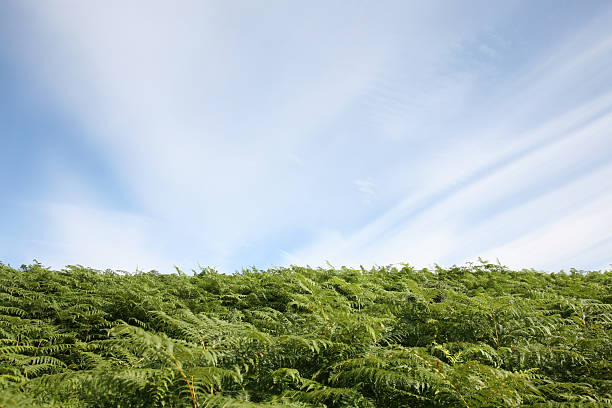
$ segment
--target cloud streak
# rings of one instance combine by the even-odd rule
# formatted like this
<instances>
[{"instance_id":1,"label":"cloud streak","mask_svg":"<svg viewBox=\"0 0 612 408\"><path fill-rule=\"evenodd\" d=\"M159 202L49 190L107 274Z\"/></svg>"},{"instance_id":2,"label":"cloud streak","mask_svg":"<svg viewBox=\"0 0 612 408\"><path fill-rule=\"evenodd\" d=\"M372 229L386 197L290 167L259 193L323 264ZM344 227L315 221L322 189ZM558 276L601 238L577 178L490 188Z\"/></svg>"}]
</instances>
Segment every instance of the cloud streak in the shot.
<instances>
[{"instance_id":1,"label":"cloud streak","mask_svg":"<svg viewBox=\"0 0 612 408\"><path fill-rule=\"evenodd\" d=\"M514 267L536 267L550 270L573 266L604 268L610 263L603 252L610 239L606 204L612 187L609 154L612 149L612 93L607 93L547 121L537 122L529 128L514 130L508 125L473 131L472 139L459 141L439 155L445 160L435 160L432 167L419 165L421 183L415 187L416 192L356 232L345 236L338 231L324 231L317 243L285 257L286 262L322 265L322 258L338 264L371 264L373 259L379 264L402 262L407 259L420 266L435 263L462 263L484 255L495 258ZM610 37L596 40L583 33L582 39L592 46L574 54L577 43L566 44L557 53L546 58L542 65L560 64L552 77L545 68L538 67L518 78L517 82L524 82L527 77L532 81L530 87L511 97L523 99L528 103L506 108L502 117L492 117L503 124L503 117L514 117L513 125L539 110L534 101L542 103L542 96L581 81L583 72L593 67L603 67L610 57ZM598 248L598 256L584 255L591 245ZM598 204L586 204L595 199Z\"/></svg>"},{"instance_id":2,"label":"cloud streak","mask_svg":"<svg viewBox=\"0 0 612 408\"><path fill-rule=\"evenodd\" d=\"M199 263L230 271L253 263L261 267L290 263L366 265L408 261L415 264L461 263L485 253L518 266L557 268L571 261L582 267L598 266L609 244L604 229L594 227L606 213L612 79L612 37L607 29L610 8L592 6L584 15L567 10L549 28L521 18L530 5L519 1L496 6L476 1L469 7L433 2L410 5L399 2L347 5L325 2L312 6L280 3L263 8L254 3L239 6L218 2L110 2L48 3L31 10L12 2L13 12L29 24L7 29L5 54L52 106L47 108L68 118L67 134L96 153L106 165L105 180L89 177L75 164L45 163L43 171L54 176L34 205L44 238L37 245L24 243L28 255L42 251L48 264L86 263L101 267L169 269L174 262L187 270ZM547 10L535 10L534 21L547 15ZM24 249L15 249L15 258L24 259ZM575 240L563 229L576 229ZM126 192L120 201L115 191Z\"/></svg>"}]
</instances>

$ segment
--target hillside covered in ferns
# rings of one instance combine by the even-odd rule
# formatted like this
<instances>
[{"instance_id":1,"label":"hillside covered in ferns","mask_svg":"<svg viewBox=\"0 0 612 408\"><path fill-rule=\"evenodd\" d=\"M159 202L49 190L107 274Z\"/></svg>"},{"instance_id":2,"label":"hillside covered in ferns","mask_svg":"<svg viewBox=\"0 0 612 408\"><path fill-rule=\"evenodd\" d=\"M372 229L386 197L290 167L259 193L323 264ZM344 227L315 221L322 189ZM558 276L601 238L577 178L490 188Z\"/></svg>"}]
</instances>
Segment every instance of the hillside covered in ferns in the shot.
<instances>
[{"instance_id":1,"label":"hillside covered in ferns","mask_svg":"<svg viewBox=\"0 0 612 408\"><path fill-rule=\"evenodd\" d=\"M530 270L514 271L487 262L477 265L420 271L407 266L364 270L293 267L259 271L252 268L230 276L205 268L190 277L178 270L176 274L106 272L71 266L57 272L36 264L16 269L0 264L0 407L194 407L519 407L612 407L612 272L577 272L545 274Z\"/></svg>"}]
</instances>

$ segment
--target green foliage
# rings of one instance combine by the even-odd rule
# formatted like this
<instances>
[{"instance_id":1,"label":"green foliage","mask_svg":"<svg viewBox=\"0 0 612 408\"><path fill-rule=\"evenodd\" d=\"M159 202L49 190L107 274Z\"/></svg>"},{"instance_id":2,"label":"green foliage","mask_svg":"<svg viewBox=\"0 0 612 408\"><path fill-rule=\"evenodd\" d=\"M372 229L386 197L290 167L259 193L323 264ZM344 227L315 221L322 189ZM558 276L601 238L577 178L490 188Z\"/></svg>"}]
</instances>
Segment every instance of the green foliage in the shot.
<instances>
[{"instance_id":1,"label":"green foliage","mask_svg":"<svg viewBox=\"0 0 612 408\"><path fill-rule=\"evenodd\" d=\"M0 407L240 407L471 407L612 407L612 272L578 272L546 274L530 270L514 271L482 261L479 265L418 271L408 266L355 270L294 267L260 271L253 269L229 276L207 268L190 277L178 269L174 275L162 275L154 272L129 274L70 266L61 271L50 270L37 263L19 270L0 264Z\"/></svg>"}]
</instances>

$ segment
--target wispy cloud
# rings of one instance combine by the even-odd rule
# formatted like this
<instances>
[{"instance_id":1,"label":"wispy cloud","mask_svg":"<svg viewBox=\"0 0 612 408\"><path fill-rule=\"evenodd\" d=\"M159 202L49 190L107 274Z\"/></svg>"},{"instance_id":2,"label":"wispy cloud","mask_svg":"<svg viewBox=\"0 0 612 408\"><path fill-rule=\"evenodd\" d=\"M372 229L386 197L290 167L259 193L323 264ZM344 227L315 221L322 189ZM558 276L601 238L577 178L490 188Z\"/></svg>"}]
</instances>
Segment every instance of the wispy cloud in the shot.
<instances>
[{"instance_id":1,"label":"wispy cloud","mask_svg":"<svg viewBox=\"0 0 612 408\"><path fill-rule=\"evenodd\" d=\"M486 55L492 58L495 58L499 56L499 52L495 50L495 49L488 45L483 43L479 46L479 50Z\"/></svg>"},{"instance_id":2,"label":"wispy cloud","mask_svg":"<svg viewBox=\"0 0 612 408\"><path fill-rule=\"evenodd\" d=\"M375 184L371 178L364 179L358 179L354 181L354 183L358 190L364 195L363 200L366 203L370 203L375 195L375 189L374 191Z\"/></svg>"},{"instance_id":3,"label":"wispy cloud","mask_svg":"<svg viewBox=\"0 0 612 408\"><path fill-rule=\"evenodd\" d=\"M48 115L62 113L75 143L86 144L107 165L105 183L81 172L75 163L41 165L50 177L36 203L44 242L27 253L43 252L52 263L88 263L100 267L168 269L173 262L189 269L199 262L230 271L244 265L284 263L339 264L462 262L484 253L518 265L551 268L566 262L594 265L608 246L603 228L574 227L608 215L604 208L607 184L612 78L612 41L607 22L611 14L603 5L555 14L556 24L535 24L547 11L536 9L534 19L520 19L531 4L478 2L478 7L429 2L416 5L402 2L345 5L321 2L318 6L280 3L265 7L254 4L233 5L221 2L108 2L46 3L34 9L10 3L25 23L10 29L3 53L50 104ZM575 228L581 243L568 236L558 242L561 253L538 237L553 237L565 228ZM126 192L120 201L111 190ZM597 212L591 220L585 210Z\"/></svg>"},{"instance_id":4,"label":"wispy cloud","mask_svg":"<svg viewBox=\"0 0 612 408\"><path fill-rule=\"evenodd\" d=\"M612 93L604 94L550 120L535 121L529 128L515 129L516 124L542 109L533 102L543 103L542 97L561 92L582 80L581 73L593 66L603 67L608 61L611 49L609 40L593 34L593 38L583 34L583 40L591 46L576 52L576 43L567 44L556 54L547 56L542 64L549 66L552 60L559 64L551 78L547 71L537 67L528 75L533 82L529 88L517 91L524 103L506 107L502 115L492 111L495 116L484 119L468 140L450 140L451 145L435 144L442 151L428 157L429 164L418 166L420 170L414 193L353 234L325 231L316 243L286 256L286 262L322 265L324 259L340 264L396 263L406 260L422 266L434 263L461 263L485 255L515 267L533 267L551 269L581 265L585 267L605 267L602 242L610 242L609 216L606 204L612 187L609 154L612 150ZM598 247L598 256L585 255L588 247ZM487 119L500 123L486 129ZM515 117L510 124L503 117ZM522 83L526 77L521 75L517 80ZM508 89L515 88L515 84L507 84Z\"/></svg>"},{"instance_id":5,"label":"wispy cloud","mask_svg":"<svg viewBox=\"0 0 612 408\"><path fill-rule=\"evenodd\" d=\"M131 271L138 270L163 269L168 270L173 264L159 255L160 249L158 236L153 220L138 214L100 209L90 206L84 207L61 203L49 203L39 208L49 227L49 232L42 236L43 240L35 240L36 246L30 249L33 258L43 259L56 265L80 263L84 265L92 265L101 269L111 268Z\"/></svg>"}]
</instances>

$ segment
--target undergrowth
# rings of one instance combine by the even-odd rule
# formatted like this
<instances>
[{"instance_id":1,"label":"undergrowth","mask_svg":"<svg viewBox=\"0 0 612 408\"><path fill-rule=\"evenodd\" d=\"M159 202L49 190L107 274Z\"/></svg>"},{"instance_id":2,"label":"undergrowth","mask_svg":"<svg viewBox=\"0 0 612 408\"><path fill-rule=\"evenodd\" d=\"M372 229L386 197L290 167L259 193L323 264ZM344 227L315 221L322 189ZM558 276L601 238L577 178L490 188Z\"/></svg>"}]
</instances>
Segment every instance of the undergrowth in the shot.
<instances>
[{"instance_id":1,"label":"undergrowth","mask_svg":"<svg viewBox=\"0 0 612 408\"><path fill-rule=\"evenodd\" d=\"M17 269L0 264L0 407L242 407L573 407L612 407L612 272L578 272L545 274L531 270L516 271L484 262L478 265L419 271L407 266L366 269L316 269L295 266L264 271L250 269L228 276L206 268L194 274L121 273L70 266L61 271L50 270L37 263Z\"/></svg>"}]
</instances>

